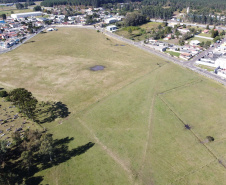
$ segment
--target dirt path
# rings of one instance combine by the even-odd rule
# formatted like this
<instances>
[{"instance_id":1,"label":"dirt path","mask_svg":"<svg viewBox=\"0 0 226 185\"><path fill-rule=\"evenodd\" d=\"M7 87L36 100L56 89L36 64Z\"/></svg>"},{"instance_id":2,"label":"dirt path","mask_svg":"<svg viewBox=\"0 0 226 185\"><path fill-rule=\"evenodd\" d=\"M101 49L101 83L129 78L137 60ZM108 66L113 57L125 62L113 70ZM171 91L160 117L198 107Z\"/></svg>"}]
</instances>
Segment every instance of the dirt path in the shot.
<instances>
[{"instance_id":1,"label":"dirt path","mask_svg":"<svg viewBox=\"0 0 226 185\"><path fill-rule=\"evenodd\" d=\"M155 103L156 95L153 96L151 107L150 110L150 112L148 125L147 134L147 139L145 145L145 147L142 159L141 167L138 175L141 182L142 182L143 170L144 167L147 154L148 146L150 142L151 138L151 133L153 129L152 122L154 105Z\"/></svg>"},{"instance_id":2,"label":"dirt path","mask_svg":"<svg viewBox=\"0 0 226 185\"><path fill-rule=\"evenodd\" d=\"M154 91L153 95L149 113L148 123L147 134L147 139L145 143L144 150L142 158L141 166L139 171L138 174L138 179L140 182L138 183L142 184L143 169L144 167L147 154L148 147L150 143L151 137L151 133L153 129L152 121L153 116L153 112L156 96L155 91L156 93L156 84L155 84L157 78L157 73L155 77L153 84L154 82L155 86L154 84L153 91ZM151 86L150 88L150 91L152 90ZM150 93L152 92L148 92Z\"/></svg>"},{"instance_id":3,"label":"dirt path","mask_svg":"<svg viewBox=\"0 0 226 185\"><path fill-rule=\"evenodd\" d=\"M102 143L92 130L93 129L90 129L86 123L79 118L78 119L78 120L90 133L94 139L97 144L99 144L104 151L118 164L122 167L123 170L127 172L128 176L130 182L133 183L134 179L134 176L132 172L129 167L125 164L125 162L121 159L112 151L105 145Z\"/></svg>"}]
</instances>

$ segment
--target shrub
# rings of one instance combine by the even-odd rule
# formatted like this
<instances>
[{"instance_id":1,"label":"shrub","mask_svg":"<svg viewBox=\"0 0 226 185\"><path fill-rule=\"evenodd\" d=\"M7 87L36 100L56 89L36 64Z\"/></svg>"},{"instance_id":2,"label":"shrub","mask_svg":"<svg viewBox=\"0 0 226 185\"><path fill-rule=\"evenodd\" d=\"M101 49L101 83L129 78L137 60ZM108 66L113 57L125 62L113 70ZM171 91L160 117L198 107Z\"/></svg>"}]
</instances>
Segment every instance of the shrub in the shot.
<instances>
[{"instance_id":1,"label":"shrub","mask_svg":"<svg viewBox=\"0 0 226 185\"><path fill-rule=\"evenodd\" d=\"M211 136L208 136L205 138L207 138L209 142L215 141L213 140L215 139Z\"/></svg>"},{"instance_id":2,"label":"shrub","mask_svg":"<svg viewBox=\"0 0 226 185\"><path fill-rule=\"evenodd\" d=\"M191 126L187 124L185 124L185 128L189 130L191 129Z\"/></svg>"},{"instance_id":3,"label":"shrub","mask_svg":"<svg viewBox=\"0 0 226 185\"><path fill-rule=\"evenodd\" d=\"M7 97L8 95L9 94L5 91L0 91L0 97Z\"/></svg>"}]
</instances>

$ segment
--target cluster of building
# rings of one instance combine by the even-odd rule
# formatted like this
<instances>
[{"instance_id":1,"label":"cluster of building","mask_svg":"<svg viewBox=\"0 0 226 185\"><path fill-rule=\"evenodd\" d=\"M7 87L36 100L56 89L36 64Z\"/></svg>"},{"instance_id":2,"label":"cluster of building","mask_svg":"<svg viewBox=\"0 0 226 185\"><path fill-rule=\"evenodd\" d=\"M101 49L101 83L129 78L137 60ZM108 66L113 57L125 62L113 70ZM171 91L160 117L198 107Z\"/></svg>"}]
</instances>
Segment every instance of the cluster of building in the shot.
<instances>
[{"instance_id":1,"label":"cluster of building","mask_svg":"<svg viewBox=\"0 0 226 185\"><path fill-rule=\"evenodd\" d=\"M190 42L190 45L188 45L180 46L171 44L156 40L149 39L148 42L145 42L145 45L153 49L157 50L161 52L171 51L174 52L179 53L179 56L181 59L188 60L197 55L198 54L203 51L202 47L199 46L199 41L196 42L195 40L192 42Z\"/></svg>"},{"instance_id":2,"label":"cluster of building","mask_svg":"<svg viewBox=\"0 0 226 185\"><path fill-rule=\"evenodd\" d=\"M0 20L0 48L9 48L14 45L17 44L24 39L31 33L28 29L27 23L32 23L32 27L37 27L41 28L45 27L46 21L53 24L74 25L72 24L81 25L85 25L86 23L87 16L95 14L95 19L99 24L102 28L105 25L107 25L107 31L115 31L117 27L113 25L108 27L109 24L115 23L122 20L123 16L116 15L106 11L102 8L87 9L81 10L81 15L71 16L67 16L65 20L65 15L62 14L58 8L51 9L54 14L49 14L41 12L29 12L25 13L11 14L11 17L7 17L7 19L3 21ZM34 30L34 34L35 32L38 30Z\"/></svg>"},{"instance_id":3,"label":"cluster of building","mask_svg":"<svg viewBox=\"0 0 226 185\"><path fill-rule=\"evenodd\" d=\"M208 52L207 54L197 61L195 62L198 64L199 64L214 68L215 69L214 72L218 75L223 77L226 78L226 42L223 42L223 43L212 51Z\"/></svg>"},{"instance_id":4,"label":"cluster of building","mask_svg":"<svg viewBox=\"0 0 226 185\"><path fill-rule=\"evenodd\" d=\"M65 13L61 10L67 8L63 6L61 7L56 7L48 9L48 10L52 12L52 13L49 18L51 20L56 24L63 24L67 25L74 24L78 24L85 25L87 16L91 16L95 14L95 18L94 18L97 23L104 24L108 25L116 22L121 21L124 16L120 16L117 14L111 14L111 12L107 11L103 8L102 7L96 8L80 9L76 10L81 13L78 15L72 16L68 16L67 19L69 20L65 20Z\"/></svg>"},{"instance_id":5,"label":"cluster of building","mask_svg":"<svg viewBox=\"0 0 226 185\"><path fill-rule=\"evenodd\" d=\"M13 14L5 20L4 21L0 21L0 48L9 48L16 44L18 44L23 41L22 40L26 39L28 35L30 35L31 30L29 30L29 27L27 23L31 23L32 27L42 28L45 25L44 20L46 20L41 17L37 18L34 17L37 16L41 16L42 14L42 12L29 12L27 13ZM38 30L33 30L31 31L35 33Z\"/></svg>"}]
</instances>

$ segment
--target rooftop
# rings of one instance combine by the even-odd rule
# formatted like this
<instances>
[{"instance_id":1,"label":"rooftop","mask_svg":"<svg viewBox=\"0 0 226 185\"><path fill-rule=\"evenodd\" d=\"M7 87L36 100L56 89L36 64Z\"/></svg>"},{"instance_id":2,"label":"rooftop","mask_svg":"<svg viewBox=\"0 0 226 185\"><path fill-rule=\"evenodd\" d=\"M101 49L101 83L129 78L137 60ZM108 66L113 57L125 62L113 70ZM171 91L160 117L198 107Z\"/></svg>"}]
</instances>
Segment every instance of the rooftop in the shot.
<instances>
[{"instance_id":1,"label":"rooftop","mask_svg":"<svg viewBox=\"0 0 226 185\"><path fill-rule=\"evenodd\" d=\"M27 15L32 14L41 13L43 12L25 12L27 13L23 13L11 14L12 15Z\"/></svg>"}]
</instances>

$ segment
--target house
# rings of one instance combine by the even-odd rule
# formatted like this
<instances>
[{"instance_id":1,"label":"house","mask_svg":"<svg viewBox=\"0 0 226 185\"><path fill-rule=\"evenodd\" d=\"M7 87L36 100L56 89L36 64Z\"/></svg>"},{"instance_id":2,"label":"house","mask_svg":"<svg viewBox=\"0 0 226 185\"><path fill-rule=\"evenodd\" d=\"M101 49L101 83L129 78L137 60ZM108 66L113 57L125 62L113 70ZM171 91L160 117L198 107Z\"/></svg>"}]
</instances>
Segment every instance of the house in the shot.
<instances>
[{"instance_id":1,"label":"house","mask_svg":"<svg viewBox=\"0 0 226 185\"><path fill-rule=\"evenodd\" d=\"M163 39L165 40L170 40L171 38L171 34L168 34L170 35L166 35L168 36Z\"/></svg>"},{"instance_id":2,"label":"house","mask_svg":"<svg viewBox=\"0 0 226 185\"><path fill-rule=\"evenodd\" d=\"M185 34L189 32L191 32L187 29L178 29L179 32L183 34Z\"/></svg>"},{"instance_id":3,"label":"house","mask_svg":"<svg viewBox=\"0 0 226 185\"><path fill-rule=\"evenodd\" d=\"M226 57L224 56L222 56L216 59L208 58L202 58L202 59L198 61L196 61L196 63L212 67L217 67L215 68L220 67L222 69L226 69Z\"/></svg>"},{"instance_id":4,"label":"house","mask_svg":"<svg viewBox=\"0 0 226 185\"><path fill-rule=\"evenodd\" d=\"M209 30L206 29L201 32L203 33L209 33Z\"/></svg>"},{"instance_id":5,"label":"house","mask_svg":"<svg viewBox=\"0 0 226 185\"><path fill-rule=\"evenodd\" d=\"M200 41L196 40L191 40L190 43L191 46L196 46L200 44Z\"/></svg>"},{"instance_id":6,"label":"house","mask_svg":"<svg viewBox=\"0 0 226 185\"><path fill-rule=\"evenodd\" d=\"M105 19L104 21L106 24L110 24L114 23L118 21L118 19L114 18L107 18L109 19Z\"/></svg>"},{"instance_id":7,"label":"house","mask_svg":"<svg viewBox=\"0 0 226 185\"><path fill-rule=\"evenodd\" d=\"M189 53L181 53L179 57L185 60L188 60L193 56Z\"/></svg>"},{"instance_id":8,"label":"house","mask_svg":"<svg viewBox=\"0 0 226 185\"><path fill-rule=\"evenodd\" d=\"M113 32L117 30L117 27L114 25L109 25L111 26L107 26L106 29L108 31Z\"/></svg>"}]
</instances>

